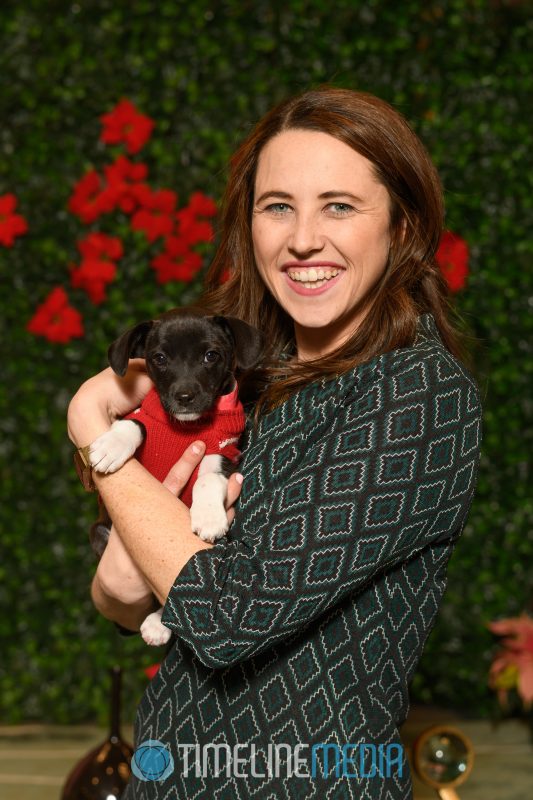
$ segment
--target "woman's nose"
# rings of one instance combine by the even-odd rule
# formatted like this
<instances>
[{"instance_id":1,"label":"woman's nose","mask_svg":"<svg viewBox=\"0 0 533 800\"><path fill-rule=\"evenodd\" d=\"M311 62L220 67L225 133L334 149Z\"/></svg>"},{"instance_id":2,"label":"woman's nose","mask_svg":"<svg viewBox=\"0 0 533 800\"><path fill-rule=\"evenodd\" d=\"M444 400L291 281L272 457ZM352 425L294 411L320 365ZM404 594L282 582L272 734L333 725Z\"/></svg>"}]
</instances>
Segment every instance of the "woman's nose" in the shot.
<instances>
[{"instance_id":1,"label":"woman's nose","mask_svg":"<svg viewBox=\"0 0 533 800\"><path fill-rule=\"evenodd\" d=\"M297 214L294 219L288 243L288 247L291 252L300 256L310 253L322 250L324 246L324 238L319 229L319 225L314 215Z\"/></svg>"}]
</instances>

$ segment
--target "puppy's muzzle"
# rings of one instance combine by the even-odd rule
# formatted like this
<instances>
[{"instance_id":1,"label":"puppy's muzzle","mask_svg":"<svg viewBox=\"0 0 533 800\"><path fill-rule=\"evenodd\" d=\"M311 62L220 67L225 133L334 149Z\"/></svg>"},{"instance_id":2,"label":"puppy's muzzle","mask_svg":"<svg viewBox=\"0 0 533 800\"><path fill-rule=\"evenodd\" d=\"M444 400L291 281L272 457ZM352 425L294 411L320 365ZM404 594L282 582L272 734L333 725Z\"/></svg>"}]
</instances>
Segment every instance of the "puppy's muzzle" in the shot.
<instances>
[{"instance_id":1,"label":"puppy's muzzle","mask_svg":"<svg viewBox=\"0 0 533 800\"><path fill-rule=\"evenodd\" d=\"M181 384L173 387L165 393L161 393L160 398L163 406L168 413L174 416L185 420L196 418L212 408L215 397L212 392L208 392L200 387L189 384Z\"/></svg>"}]
</instances>

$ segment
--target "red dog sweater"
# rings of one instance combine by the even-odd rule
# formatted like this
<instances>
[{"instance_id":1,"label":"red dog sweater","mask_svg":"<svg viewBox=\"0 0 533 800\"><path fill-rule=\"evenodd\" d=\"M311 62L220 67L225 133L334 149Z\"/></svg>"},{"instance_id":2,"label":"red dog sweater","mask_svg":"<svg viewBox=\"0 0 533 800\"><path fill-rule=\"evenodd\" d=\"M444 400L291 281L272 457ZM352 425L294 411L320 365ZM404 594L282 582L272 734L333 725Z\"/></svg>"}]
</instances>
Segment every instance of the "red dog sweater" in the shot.
<instances>
[{"instance_id":1,"label":"red dog sweater","mask_svg":"<svg viewBox=\"0 0 533 800\"><path fill-rule=\"evenodd\" d=\"M152 475L162 482L170 470L186 449L197 439L206 442L206 455L217 454L228 457L233 463L237 464L241 455L237 445L245 426L245 416L242 404L238 398L238 389L236 384L233 391L218 398L212 409L201 416L198 420L181 422L168 415L161 404L157 390L151 389L140 407L125 417L143 423L146 433L145 438L134 455ZM192 488L197 478L199 466L197 467L179 497L189 508L192 503Z\"/></svg>"}]
</instances>

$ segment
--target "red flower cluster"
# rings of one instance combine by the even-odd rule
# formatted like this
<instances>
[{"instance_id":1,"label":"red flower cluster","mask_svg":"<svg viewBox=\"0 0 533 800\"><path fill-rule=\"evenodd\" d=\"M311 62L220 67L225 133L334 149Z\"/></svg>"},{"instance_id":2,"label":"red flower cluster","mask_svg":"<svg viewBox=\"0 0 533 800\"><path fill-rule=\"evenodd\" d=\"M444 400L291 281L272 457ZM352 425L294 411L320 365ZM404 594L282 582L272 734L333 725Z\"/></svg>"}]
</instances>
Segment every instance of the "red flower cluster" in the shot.
<instances>
[{"instance_id":1,"label":"red flower cluster","mask_svg":"<svg viewBox=\"0 0 533 800\"><path fill-rule=\"evenodd\" d=\"M148 170L146 164L130 162L125 156L120 156L114 163L104 168L104 176L92 169L77 183L68 204L69 210L88 225L104 214L118 209L131 216L131 229L143 232L150 243L162 237L167 237L166 250L153 260L152 265L157 271L159 281L179 280L190 281L201 267L201 259L190 249L197 243L211 241L215 232L208 219L217 213L216 203L200 192L193 193L187 207L176 211L177 199L175 192L167 189L154 190L145 182ZM147 126L142 120L149 119L138 114L134 106L124 99L108 114L101 117L106 127L101 138L107 142L130 141L125 138L125 129L137 129L136 143L142 146L150 135L153 125ZM181 239L181 245L174 243L177 238Z\"/></svg>"},{"instance_id":2,"label":"red flower cluster","mask_svg":"<svg viewBox=\"0 0 533 800\"><path fill-rule=\"evenodd\" d=\"M105 178L95 170L91 170L85 174L75 186L71 197L68 203L68 209L86 224L92 223L103 214L112 212L119 208L126 213L132 213L142 202L150 188L143 183L147 175L147 168L145 164L134 164L125 157L121 155L116 161L105 167Z\"/></svg>"},{"instance_id":3,"label":"red flower cluster","mask_svg":"<svg viewBox=\"0 0 533 800\"><path fill-rule=\"evenodd\" d=\"M75 337L82 337L84 332L80 313L69 305L65 290L61 287L56 287L51 291L46 299L37 309L34 315L27 325L27 330L33 334L42 336L53 342L66 343Z\"/></svg>"},{"instance_id":4,"label":"red flower cluster","mask_svg":"<svg viewBox=\"0 0 533 800\"><path fill-rule=\"evenodd\" d=\"M436 255L436 260L442 271L450 289L453 293L459 291L465 287L468 274L468 264L469 254L467 242L456 234L450 231L445 231L442 236Z\"/></svg>"},{"instance_id":5,"label":"red flower cluster","mask_svg":"<svg viewBox=\"0 0 533 800\"><path fill-rule=\"evenodd\" d=\"M94 304L100 304L105 298L105 289L107 284L115 279L116 271L116 266L114 262L123 256L123 248L120 239L103 234L94 232L78 243L78 248L82 256L82 262L78 267L71 265L71 282L73 287L84 289Z\"/></svg>"},{"instance_id":6,"label":"red flower cluster","mask_svg":"<svg viewBox=\"0 0 533 800\"><path fill-rule=\"evenodd\" d=\"M142 207L132 216L131 225L134 230L143 231L150 243L158 238L170 234L174 227L174 220L177 197L173 191L165 189L153 192L149 187L144 187L143 192L139 193Z\"/></svg>"},{"instance_id":7,"label":"red flower cluster","mask_svg":"<svg viewBox=\"0 0 533 800\"><path fill-rule=\"evenodd\" d=\"M28 229L27 223L24 217L15 213L14 212L17 205L17 201L14 194L11 193L0 196L0 244L7 247L12 247L16 237L26 233Z\"/></svg>"},{"instance_id":8,"label":"red flower cluster","mask_svg":"<svg viewBox=\"0 0 533 800\"><path fill-rule=\"evenodd\" d=\"M78 216L84 224L89 224L93 222L102 214L112 211L114 207L114 201L113 196L108 187L104 183L100 175L94 170L89 170L74 187L74 191L68 203L68 207L70 211Z\"/></svg>"},{"instance_id":9,"label":"red flower cluster","mask_svg":"<svg viewBox=\"0 0 533 800\"><path fill-rule=\"evenodd\" d=\"M188 205L175 214L177 227L173 235L167 236L165 240L165 250L153 259L151 263L157 274L158 283L164 283L174 280L190 282L202 266L202 257L191 249L195 244L211 241L214 235L213 226L204 218L214 216L218 210L212 200L201 193L197 192L192 194Z\"/></svg>"},{"instance_id":10,"label":"red flower cluster","mask_svg":"<svg viewBox=\"0 0 533 800\"><path fill-rule=\"evenodd\" d=\"M144 163L133 163L123 156L121 156L113 163L104 168L108 185L114 193L116 205L126 214L131 214L142 202L142 192L149 188L142 182L147 178L148 168Z\"/></svg>"},{"instance_id":11,"label":"red flower cluster","mask_svg":"<svg viewBox=\"0 0 533 800\"><path fill-rule=\"evenodd\" d=\"M131 154L139 152L149 139L154 126L154 121L139 112L133 104L127 99L122 99L113 110L100 118L104 127L100 139L107 144L114 144L125 143L127 151Z\"/></svg>"},{"instance_id":12,"label":"red flower cluster","mask_svg":"<svg viewBox=\"0 0 533 800\"><path fill-rule=\"evenodd\" d=\"M199 243L212 241L214 231L209 219L218 212L214 202L200 192L193 193L187 207L177 210L177 193L167 189L154 190L147 182L148 169L145 163L134 163L121 154L113 163L104 166L102 173L91 168L75 185L68 203L68 209L87 225L93 223L103 215L119 210L131 217L130 224L133 230L142 232L150 244L162 238L165 244L164 250L150 261L160 283L176 280L187 282L192 280L202 266L202 256L191 248ZM70 264L71 286L85 290L93 303L98 304L105 300L106 286L117 277L117 261L124 255L120 239L94 231L77 244L82 258L80 264ZM113 110L101 117L103 125L101 140L108 144L124 143L129 153L136 153L146 144L154 127L154 121L140 113L130 101L122 99ZM74 319L69 314L72 309L64 304L61 317L55 307L60 300L66 304L66 296L62 289L63 295L52 295L38 311L27 328L33 332L52 337L56 334L51 322ZM79 329L72 323L72 329L68 335L80 335L81 322L78 314ZM0 237L2 219L0 205ZM53 317L42 316L51 313Z\"/></svg>"}]
</instances>

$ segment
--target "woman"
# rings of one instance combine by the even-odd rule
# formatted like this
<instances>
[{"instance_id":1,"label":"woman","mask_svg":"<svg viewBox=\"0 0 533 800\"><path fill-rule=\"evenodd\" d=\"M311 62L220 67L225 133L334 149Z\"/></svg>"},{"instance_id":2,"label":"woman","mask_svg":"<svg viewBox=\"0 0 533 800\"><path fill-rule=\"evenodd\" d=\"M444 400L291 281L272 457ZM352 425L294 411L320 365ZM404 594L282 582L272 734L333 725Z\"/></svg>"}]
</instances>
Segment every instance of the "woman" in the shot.
<instances>
[{"instance_id":1,"label":"woman","mask_svg":"<svg viewBox=\"0 0 533 800\"><path fill-rule=\"evenodd\" d=\"M174 771L161 783L132 779L126 798L411 798L410 777L397 732L408 711L408 688L445 588L447 563L468 514L476 481L480 435L480 406L476 386L459 359L458 337L448 319L446 289L434 259L444 216L439 178L423 146L400 115L378 98L346 90L326 88L307 92L276 107L259 124L234 156L224 207L221 243L199 303L214 312L238 316L263 330L272 349L253 385L261 388L244 434L241 495L236 478L230 480L228 516L234 520L227 537L212 547L191 534L188 509L176 498L202 453L186 452L162 487L133 459L114 475L94 477L116 526L93 583L93 600L103 615L135 631L154 603L164 604L163 622L177 635L164 663L142 699L136 723L135 745L152 738L162 741L174 755ZM71 437L79 447L95 439L115 416L133 409L150 386L136 361L123 382L106 371L84 385L68 409ZM216 757L230 750L234 761L216 777ZM278 764L274 753L284 743Z\"/></svg>"}]
</instances>

